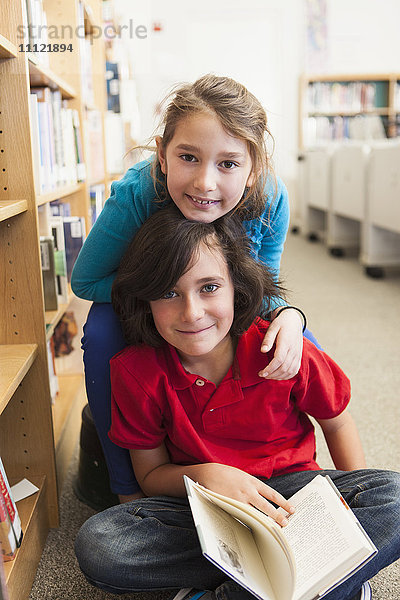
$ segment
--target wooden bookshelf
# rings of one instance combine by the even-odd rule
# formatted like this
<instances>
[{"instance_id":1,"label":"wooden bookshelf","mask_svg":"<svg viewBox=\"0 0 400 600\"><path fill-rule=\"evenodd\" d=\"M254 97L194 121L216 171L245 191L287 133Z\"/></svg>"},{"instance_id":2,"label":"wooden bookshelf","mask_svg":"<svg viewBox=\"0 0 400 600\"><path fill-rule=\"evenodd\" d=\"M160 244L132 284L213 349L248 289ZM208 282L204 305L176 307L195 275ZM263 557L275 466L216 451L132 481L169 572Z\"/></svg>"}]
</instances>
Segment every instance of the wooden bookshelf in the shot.
<instances>
[{"instance_id":1,"label":"wooden bookshelf","mask_svg":"<svg viewBox=\"0 0 400 600\"><path fill-rule=\"evenodd\" d=\"M6 220L23 212L27 210L27 200L2 200L0 203L0 222Z\"/></svg>"},{"instance_id":2,"label":"wooden bookshelf","mask_svg":"<svg viewBox=\"0 0 400 600\"><path fill-rule=\"evenodd\" d=\"M83 96L85 83L80 76L80 47L78 38L73 41L74 52L50 52L48 66L41 65L36 55L19 51L19 46L24 40L18 37L18 28L24 21L25 0L0 0L0 77L2 88L0 100L0 268L2 287L0 298L0 455L12 484L26 477L39 487L39 492L17 504L25 536L14 560L6 564L6 578L10 600L27 600L49 529L58 525L58 494L65 476L73 449L77 443L81 421L81 409L86 401L82 369L78 372L63 372L59 379L60 391L52 405L50 393L47 342L66 310L70 309L70 299L56 311L45 314L39 241L46 212L50 211L49 203L57 199L70 203L72 216L85 217L87 233L91 224L90 211L89 182L92 178L89 171L84 182L63 186L39 195L35 191L35 162L32 150L30 103L30 86L45 86L60 92L68 107L77 111L81 129L84 161L86 159L85 134L86 112ZM104 41L95 37L92 46L94 104L103 116L106 106L105 60ZM42 0L48 25L59 27L69 25L76 31L78 22L78 1ZM101 0L83 0L85 34L90 36L101 23ZM99 183L107 183L107 174Z\"/></svg>"},{"instance_id":3,"label":"wooden bookshelf","mask_svg":"<svg viewBox=\"0 0 400 600\"><path fill-rule=\"evenodd\" d=\"M37 552L41 552L42 545L44 545L49 525L45 510L46 478L31 478L32 482L39 488L39 491L25 499L18 502L17 506L21 521L22 529L24 533L24 542L18 550L16 558L12 561L4 563L4 567L8 590L10 598L22 598L26 597L26 588L25 581L34 578L36 571L36 565L28 553L30 548L36 548ZM21 575L18 565L23 563L25 566L25 577L21 577Z\"/></svg>"},{"instance_id":4,"label":"wooden bookshelf","mask_svg":"<svg viewBox=\"0 0 400 600\"><path fill-rule=\"evenodd\" d=\"M311 119L329 120L332 124L334 119L346 119L350 121L357 117L380 117L387 138L397 135L396 124L395 92L399 74L391 73L370 73L368 74L343 74L305 75L301 76L299 84L299 151L312 147L324 145L339 139L346 139L347 132L344 138L338 137L328 139L321 135L315 122L316 131L309 135L308 126ZM341 101L340 96L346 96L346 91L351 90L350 86L358 86L360 97L358 98L356 93L354 98L357 108L346 106L346 102ZM310 102L310 92L314 89L322 90L321 98ZM370 86L371 98L366 100L365 95L367 86ZM332 106L325 105L332 100ZM361 91L361 85L365 85L365 89ZM342 126L345 131L348 124Z\"/></svg>"},{"instance_id":5,"label":"wooden bookshelf","mask_svg":"<svg viewBox=\"0 0 400 600\"><path fill-rule=\"evenodd\" d=\"M64 199L77 193L82 191L84 188L84 184L80 183L59 188L47 193L36 196L37 202L37 206L43 205L59 199Z\"/></svg>"},{"instance_id":6,"label":"wooden bookshelf","mask_svg":"<svg viewBox=\"0 0 400 600\"><path fill-rule=\"evenodd\" d=\"M46 337L48 341L53 334L56 327L67 310L74 295L73 294L69 286L68 303L60 303L57 310L53 311L45 311L46 333Z\"/></svg>"},{"instance_id":7,"label":"wooden bookshelf","mask_svg":"<svg viewBox=\"0 0 400 600\"><path fill-rule=\"evenodd\" d=\"M76 435L71 435L71 432L79 432L81 424L81 413L83 408L86 403L86 398L84 386L84 379L82 374L61 374L59 377L59 393L55 402L52 407L53 417L57 475L59 483L59 490L65 478L72 455L76 445Z\"/></svg>"},{"instance_id":8,"label":"wooden bookshelf","mask_svg":"<svg viewBox=\"0 0 400 600\"><path fill-rule=\"evenodd\" d=\"M24 378L32 364L37 354L37 344L15 344L13 345L6 345L0 346L0 414L3 412L18 386Z\"/></svg>"},{"instance_id":9,"label":"wooden bookshelf","mask_svg":"<svg viewBox=\"0 0 400 600\"><path fill-rule=\"evenodd\" d=\"M18 50L16 46L6 38L2 35L0 33L0 59L4 59L15 58L17 57Z\"/></svg>"},{"instance_id":10,"label":"wooden bookshelf","mask_svg":"<svg viewBox=\"0 0 400 600\"><path fill-rule=\"evenodd\" d=\"M28 56L30 83L32 87L49 87L52 89L60 89L63 99L70 99L75 98L77 94L74 88L44 65L40 65L34 55L30 54Z\"/></svg>"}]
</instances>

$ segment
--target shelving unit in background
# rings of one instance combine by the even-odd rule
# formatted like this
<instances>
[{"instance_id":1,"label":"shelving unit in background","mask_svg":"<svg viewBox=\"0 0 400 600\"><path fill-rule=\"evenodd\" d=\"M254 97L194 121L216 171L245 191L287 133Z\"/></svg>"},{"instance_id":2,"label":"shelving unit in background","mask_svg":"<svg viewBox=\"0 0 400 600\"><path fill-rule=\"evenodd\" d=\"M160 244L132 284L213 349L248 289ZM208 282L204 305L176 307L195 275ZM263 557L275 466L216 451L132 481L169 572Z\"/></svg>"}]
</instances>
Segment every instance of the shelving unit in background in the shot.
<instances>
[{"instance_id":1,"label":"shelving unit in background","mask_svg":"<svg viewBox=\"0 0 400 600\"><path fill-rule=\"evenodd\" d=\"M91 54L93 86L93 108L83 101L83 87L88 83L81 79L81 49L78 38L67 41L74 46L73 53L50 52L48 64L42 64L36 55L19 51L20 40L18 27L24 22L25 0L2 0L0 7L0 266L2 289L0 300L0 453L12 485L26 476L39 487L39 492L18 503L24 534L23 542L14 560L4 564L10 600L27 600L49 528L58 525L58 491L61 487L68 463L79 432L81 408L85 401L82 370L60 374L60 393L52 407L46 342L66 309L78 300L71 295L67 303L52 313L45 313L39 243L40 220L39 209L58 199L71 205L71 214L85 217L87 233L91 225L89 191L91 176L89 167L85 180L73 185L61 186L39 195L35 191L35 171L31 137L30 86L47 86L60 92L63 100L78 113L83 135L83 153L86 160L90 150L86 144L85 130L89 112L95 108L100 116L100 151L104 160L100 181L106 185L108 180L104 159L105 61L104 42L100 36L86 42ZM76 33L79 21L78 4L75 0L43 0L43 8L47 16L47 23L57 27L59 32L68 23ZM95 25L101 27L101 0L84 0L82 4L86 36L90 36Z\"/></svg>"},{"instance_id":2,"label":"shelving unit in background","mask_svg":"<svg viewBox=\"0 0 400 600\"><path fill-rule=\"evenodd\" d=\"M383 277L385 266L400 265L400 226L398 206L400 206L399 160L400 154L398 140L400 133L400 73L310 76L304 75L300 80L299 125L299 151L301 191L301 228L310 240L322 239L333 256L343 256L347 250L360 250L360 261L368 275L375 277Z\"/></svg>"},{"instance_id":3,"label":"shelving unit in background","mask_svg":"<svg viewBox=\"0 0 400 600\"><path fill-rule=\"evenodd\" d=\"M300 79L299 102L299 146L300 152L310 147L325 145L334 140L349 139L366 139L369 135L376 139L380 134L384 137L395 137L398 133L398 119L400 111L400 106L395 105L395 101L398 83L400 75L393 74L361 74L303 75Z\"/></svg>"}]
</instances>

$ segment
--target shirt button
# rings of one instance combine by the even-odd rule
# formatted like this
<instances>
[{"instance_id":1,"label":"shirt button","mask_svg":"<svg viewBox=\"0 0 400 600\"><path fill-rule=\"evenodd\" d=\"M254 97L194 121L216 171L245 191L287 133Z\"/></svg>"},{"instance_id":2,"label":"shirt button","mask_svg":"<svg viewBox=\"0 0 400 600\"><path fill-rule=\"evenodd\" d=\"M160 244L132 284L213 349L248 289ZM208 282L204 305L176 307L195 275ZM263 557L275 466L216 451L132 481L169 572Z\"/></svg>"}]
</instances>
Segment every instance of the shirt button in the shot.
<instances>
[{"instance_id":1,"label":"shirt button","mask_svg":"<svg viewBox=\"0 0 400 600\"><path fill-rule=\"evenodd\" d=\"M202 379L198 379L195 381L196 385L200 386L204 386L205 384L205 383Z\"/></svg>"}]
</instances>

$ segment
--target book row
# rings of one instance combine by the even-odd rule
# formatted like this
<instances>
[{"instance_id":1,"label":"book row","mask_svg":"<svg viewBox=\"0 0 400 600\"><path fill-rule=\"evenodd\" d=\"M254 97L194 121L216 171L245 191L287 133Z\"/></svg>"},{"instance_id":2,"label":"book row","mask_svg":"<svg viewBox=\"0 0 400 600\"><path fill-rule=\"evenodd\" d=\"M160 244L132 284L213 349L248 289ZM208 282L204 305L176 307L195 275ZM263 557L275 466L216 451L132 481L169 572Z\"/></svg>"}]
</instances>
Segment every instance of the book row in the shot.
<instances>
[{"instance_id":1,"label":"book row","mask_svg":"<svg viewBox=\"0 0 400 600\"><path fill-rule=\"evenodd\" d=\"M67 304L69 300L68 295L68 284L71 279L72 269L86 236L84 217L71 216L69 204L55 201L50 204L50 214L48 214L47 207L42 208L40 215L45 224L42 223L42 232L47 234L40 236L40 245L43 285L44 289L45 311L51 311L58 310L59 303Z\"/></svg>"},{"instance_id":2,"label":"book row","mask_svg":"<svg viewBox=\"0 0 400 600\"><path fill-rule=\"evenodd\" d=\"M389 106L388 95L388 82L347 82L343 83L335 82L313 82L308 85L307 92L307 106L308 112L361 112Z\"/></svg>"},{"instance_id":3,"label":"book row","mask_svg":"<svg viewBox=\"0 0 400 600\"><path fill-rule=\"evenodd\" d=\"M304 134L305 146L310 147L334 140L344 140L348 139L359 140L374 140L385 139L393 135L389 122L387 118L374 115L357 115L353 117L344 117L340 116L330 117L309 117L304 120ZM395 126L400 127L400 123Z\"/></svg>"},{"instance_id":4,"label":"book row","mask_svg":"<svg viewBox=\"0 0 400 600\"><path fill-rule=\"evenodd\" d=\"M67 102L61 98L61 93L57 90L53 91L46 87L31 88L30 102L31 114L31 127L33 162L35 173L35 186L37 194L42 194L53 190L58 186L74 184L85 179L86 175L86 170L83 158L81 131L78 112L77 110L69 108Z\"/></svg>"},{"instance_id":5,"label":"book row","mask_svg":"<svg viewBox=\"0 0 400 600\"><path fill-rule=\"evenodd\" d=\"M23 534L21 527L21 522L5 470L0 457L0 549L4 561L12 560L15 556L17 549L21 544Z\"/></svg>"},{"instance_id":6,"label":"book row","mask_svg":"<svg viewBox=\"0 0 400 600\"><path fill-rule=\"evenodd\" d=\"M49 58L51 50L56 46L58 51L67 50L74 51L76 46L79 45L79 56L82 87L82 99L86 106L91 107L94 103L92 56L91 38L85 34L85 12L83 2L77 2L77 24L75 28L65 25L59 27L49 22L43 4L43 0L26 0L24 7L24 25L20 25L18 29L19 37L24 43L24 47L32 52L37 62L47 67L51 66ZM49 43L56 41L56 44Z\"/></svg>"},{"instance_id":7,"label":"book row","mask_svg":"<svg viewBox=\"0 0 400 600\"><path fill-rule=\"evenodd\" d=\"M400 82L398 82L395 89L395 94L394 105L396 112L400 112Z\"/></svg>"}]
</instances>

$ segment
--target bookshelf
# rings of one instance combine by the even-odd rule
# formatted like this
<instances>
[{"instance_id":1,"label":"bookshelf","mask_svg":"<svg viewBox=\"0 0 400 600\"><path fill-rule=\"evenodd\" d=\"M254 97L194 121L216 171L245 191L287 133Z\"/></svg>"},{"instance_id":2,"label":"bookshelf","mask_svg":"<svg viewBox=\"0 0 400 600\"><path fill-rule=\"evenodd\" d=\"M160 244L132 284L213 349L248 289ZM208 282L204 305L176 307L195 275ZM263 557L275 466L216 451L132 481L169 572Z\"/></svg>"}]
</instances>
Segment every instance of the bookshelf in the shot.
<instances>
[{"instance_id":1,"label":"bookshelf","mask_svg":"<svg viewBox=\"0 0 400 600\"><path fill-rule=\"evenodd\" d=\"M42 62L37 54L20 51L19 27L25 22L26 0L1 0L0 7L0 194L0 278L2 291L0 299L0 451L11 485L26 477L39 487L39 492L18 503L24 534L23 542L14 560L5 564L5 573L10 600L27 600L49 528L58 526L58 495L79 433L81 408L85 400L83 372L66 372L60 376L60 392L52 406L51 401L47 352L47 341L73 299L73 294L69 293L68 302L59 306L57 311L45 312L39 242L42 215L39 209L56 199L71 204L71 215L85 218L87 233L91 227L89 189L92 176L88 165L85 179L38 193L35 183L35 155L31 131L30 88L45 86L60 93L61 99L78 114L82 134L83 158L87 161L90 141L85 134L92 107L85 100L84 87L89 83L81 78L81 59L85 47L90 53L93 100L100 125L99 135L102 170L95 179L107 187L104 141L104 113L106 105L104 40L92 34L102 25L102 0L41 0L48 24L77 36L78 26L83 18L86 39L68 39L73 46L73 52L50 52L47 61Z\"/></svg>"},{"instance_id":2,"label":"bookshelf","mask_svg":"<svg viewBox=\"0 0 400 600\"><path fill-rule=\"evenodd\" d=\"M300 77L299 110L299 145L300 151L313 146L325 145L333 140L354 139L373 137L393 137L399 134L399 117L400 107L398 99L400 95L399 88L400 75L392 73L382 74L372 74L360 74L304 75Z\"/></svg>"}]
</instances>

